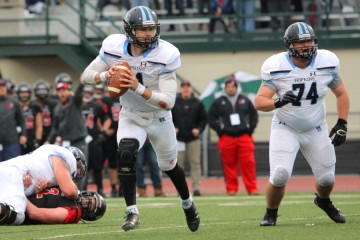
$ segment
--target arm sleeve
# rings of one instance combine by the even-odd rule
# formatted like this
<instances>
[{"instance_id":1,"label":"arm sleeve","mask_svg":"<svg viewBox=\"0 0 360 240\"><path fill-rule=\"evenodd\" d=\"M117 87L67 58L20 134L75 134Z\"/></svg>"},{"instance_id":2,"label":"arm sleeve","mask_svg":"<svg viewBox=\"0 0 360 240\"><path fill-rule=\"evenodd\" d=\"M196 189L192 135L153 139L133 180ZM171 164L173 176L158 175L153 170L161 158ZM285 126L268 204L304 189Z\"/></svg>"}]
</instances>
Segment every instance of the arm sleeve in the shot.
<instances>
[{"instance_id":1,"label":"arm sleeve","mask_svg":"<svg viewBox=\"0 0 360 240\"><path fill-rule=\"evenodd\" d=\"M74 224L78 223L81 218L82 214L81 209L79 206L71 206L67 207L61 207L68 211L68 213L64 221L64 224Z\"/></svg>"},{"instance_id":2,"label":"arm sleeve","mask_svg":"<svg viewBox=\"0 0 360 240\"><path fill-rule=\"evenodd\" d=\"M95 75L104 71L106 71L111 67L101 59L100 56L97 56L85 69L82 76L82 82L86 84L96 85L95 84Z\"/></svg>"},{"instance_id":3,"label":"arm sleeve","mask_svg":"<svg viewBox=\"0 0 360 240\"><path fill-rule=\"evenodd\" d=\"M159 107L168 111L172 109L175 103L177 87L175 72L171 72L171 73L164 74L160 76L159 83L159 88L160 92L153 91L151 97L148 101L150 104L156 107Z\"/></svg>"}]
</instances>

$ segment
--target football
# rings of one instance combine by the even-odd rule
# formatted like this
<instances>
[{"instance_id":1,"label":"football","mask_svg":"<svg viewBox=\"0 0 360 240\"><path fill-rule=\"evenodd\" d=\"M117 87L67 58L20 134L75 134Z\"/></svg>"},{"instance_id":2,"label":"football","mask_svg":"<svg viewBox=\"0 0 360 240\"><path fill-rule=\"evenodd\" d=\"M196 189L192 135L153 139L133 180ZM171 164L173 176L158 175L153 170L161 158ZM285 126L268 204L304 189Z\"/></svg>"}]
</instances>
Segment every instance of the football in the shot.
<instances>
[{"instance_id":1,"label":"football","mask_svg":"<svg viewBox=\"0 0 360 240\"><path fill-rule=\"evenodd\" d=\"M107 82L107 89L111 98L117 98L125 94L128 89L127 87L120 87L120 85L122 81L122 73L127 67L127 69L131 69L130 65L126 62L121 62L116 64L117 70Z\"/></svg>"}]
</instances>

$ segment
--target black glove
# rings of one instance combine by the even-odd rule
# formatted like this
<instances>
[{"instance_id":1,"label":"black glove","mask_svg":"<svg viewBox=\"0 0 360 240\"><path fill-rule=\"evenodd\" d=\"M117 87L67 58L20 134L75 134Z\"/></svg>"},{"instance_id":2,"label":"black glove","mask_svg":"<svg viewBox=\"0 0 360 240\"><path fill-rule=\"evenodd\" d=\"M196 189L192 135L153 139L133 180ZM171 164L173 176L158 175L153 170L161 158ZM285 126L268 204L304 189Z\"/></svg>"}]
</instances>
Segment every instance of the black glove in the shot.
<instances>
[{"instance_id":1,"label":"black glove","mask_svg":"<svg viewBox=\"0 0 360 240\"><path fill-rule=\"evenodd\" d=\"M330 132L329 137L331 138L335 133L335 137L332 139L332 143L334 146L338 146L345 142L346 138L347 130L347 121L343 119L339 118L336 124L332 129Z\"/></svg>"},{"instance_id":2,"label":"black glove","mask_svg":"<svg viewBox=\"0 0 360 240\"><path fill-rule=\"evenodd\" d=\"M297 96L291 91L289 91L287 92L279 98L275 99L275 107L278 108L279 108L289 103L293 103L296 102Z\"/></svg>"}]
</instances>

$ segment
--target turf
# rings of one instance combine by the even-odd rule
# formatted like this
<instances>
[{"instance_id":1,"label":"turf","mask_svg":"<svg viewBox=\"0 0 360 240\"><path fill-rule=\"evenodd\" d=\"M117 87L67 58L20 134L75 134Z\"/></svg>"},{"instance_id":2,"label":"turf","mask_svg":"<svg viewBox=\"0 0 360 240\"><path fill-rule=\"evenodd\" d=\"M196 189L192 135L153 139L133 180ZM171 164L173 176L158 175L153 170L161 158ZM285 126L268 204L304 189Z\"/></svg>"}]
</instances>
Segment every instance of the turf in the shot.
<instances>
[{"instance_id":1,"label":"turf","mask_svg":"<svg viewBox=\"0 0 360 240\"><path fill-rule=\"evenodd\" d=\"M71 225L43 225L21 226L0 226L0 239L14 240L19 239L88 239L106 240L111 239L124 240L128 239L135 240L214 240L229 239L264 240L268 239L285 240L309 240L334 239L339 240L344 239L348 240L360 239L360 193L332 193L332 199L334 203L346 216L347 224L337 224L331 221L324 212L313 204L314 195L307 193L287 193L280 208L277 226L273 227L260 227L259 223L265 212L265 197L241 195L233 197L222 195L209 195L195 198L201 217L201 222L199 230L193 233L187 227L184 215L177 197L151 198L138 199L138 204L140 211L140 228L125 233L120 226L123 222L125 214L124 201L119 198L107 198L107 212L103 218L95 222L81 222Z\"/></svg>"}]
</instances>

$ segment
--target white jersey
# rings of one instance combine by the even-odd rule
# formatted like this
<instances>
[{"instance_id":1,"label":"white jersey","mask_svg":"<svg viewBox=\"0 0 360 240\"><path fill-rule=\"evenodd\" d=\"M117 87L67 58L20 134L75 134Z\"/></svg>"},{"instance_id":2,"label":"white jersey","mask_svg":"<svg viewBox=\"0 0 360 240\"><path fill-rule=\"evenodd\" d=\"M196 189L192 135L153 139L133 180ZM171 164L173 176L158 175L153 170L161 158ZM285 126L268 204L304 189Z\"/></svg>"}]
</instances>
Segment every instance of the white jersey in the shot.
<instances>
[{"instance_id":1,"label":"white jersey","mask_svg":"<svg viewBox=\"0 0 360 240\"><path fill-rule=\"evenodd\" d=\"M317 54L306 68L299 68L294 65L290 59L289 54L285 52L274 55L268 58L264 63L261 69L261 76L263 81L263 85L265 85L272 89L279 97L291 90L298 97L295 103L286 105L281 108L274 110L274 118L282 122L298 131L304 132L314 128L320 125L324 122L326 111L324 98L329 88L335 88L340 85L341 80L338 75L340 67L339 60L335 54L327 50L318 50Z\"/></svg>"},{"instance_id":2,"label":"white jersey","mask_svg":"<svg viewBox=\"0 0 360 240\"><path fill-rule=\"evenodd\" d=\"M159 79L166 77L169 74L174 74L173 72L181 66L180 54L177 48L169 42L159 39L159 45L154 49L147 50L143 55L135 57L131 56L128 51L130 44L125 35L121 34L114 34L107 37L103 42L98 56L107 64L108 68L117 63L123 61L127 61L140 83L155 92L159 92ZM143 112L153 112L151 111L161 110L150 104L135 92L131 91L127 91L121 98L122 107L132 109ZM175 91L174 96L175 98L176 93Z\"/></svg>"},{"instance_id":3,"label":"white jersey","mask_svg":"<svg viewBox=\"0 0 360 240\"><path fill-rule=\"evenodd\" d=\"M49 181L51 186L58 186L57 180L56 180L52 164L50 160L51 156L56 156L62 159L66 162L70 169L70 173L72 177L75 177L77 168L76 160L73 154L66 148L55 145L47 145L43 145L38 148L33 152L29 154L23 155L0 163L0 168L2 164L17 167L23 175L29 173L32 177L32 181L29 187L25 188L25 195L28 196L34 193L36 182L41 179L45 179Z\"/></svg>"}]
</instances>

